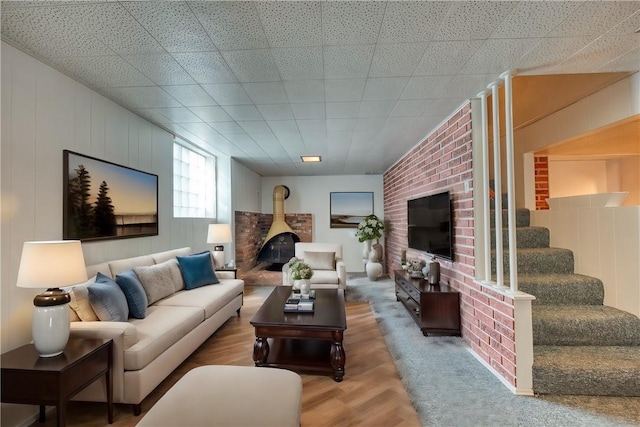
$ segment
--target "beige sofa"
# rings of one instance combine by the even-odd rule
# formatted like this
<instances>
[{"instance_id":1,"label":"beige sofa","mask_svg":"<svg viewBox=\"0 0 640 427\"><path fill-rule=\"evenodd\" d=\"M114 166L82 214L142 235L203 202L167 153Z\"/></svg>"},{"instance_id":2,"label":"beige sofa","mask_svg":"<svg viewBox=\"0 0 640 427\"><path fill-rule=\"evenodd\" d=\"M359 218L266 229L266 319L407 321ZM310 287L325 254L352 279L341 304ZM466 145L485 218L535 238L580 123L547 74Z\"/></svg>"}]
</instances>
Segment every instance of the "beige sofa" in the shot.
<instances>
[{"instance_id":1,"label":"beige sofa","mask_svg":"<svg viewBox=\"0 0 640 427\"><path fill-rule=\"evenodd\" d=\"M140 414L140 403L152 391L197 348L231 317L239 315L243 300L244 281L234 278L234 272L217 271L216 275L221 283L188 290L179 290L146 307L146 317L139 319L130 318L126 321L71 321L71 336L90 338L112 338L114 343L113 372L113 398L116 403L134 404L134 413ZM177 256L186 256L193 252L190 247L125 259L121 259L87 267L88 276L92 277L99 272L111 278L127 270L143 266L151 266L172 261ZM77 395L74 399L88 401L106 401L104 380L99 380Z\"/></svg>"},{"instance_id":2,"label":"beige sofa","mask_svg":"<svg viewBox=\"0 0 640 427\"><path fill-rule=\"evenodd\" d=\"M326 289L333 288L346 289L346 266L342 259L342 245L333 243L319 243L299 242L295 244L295 257L310 265L314 272L310 282L312 289ZM283 275L283 285L292 285L294 280L290 277L288 264L284 264L282 269Z\"/></svg>"}]
</instances>

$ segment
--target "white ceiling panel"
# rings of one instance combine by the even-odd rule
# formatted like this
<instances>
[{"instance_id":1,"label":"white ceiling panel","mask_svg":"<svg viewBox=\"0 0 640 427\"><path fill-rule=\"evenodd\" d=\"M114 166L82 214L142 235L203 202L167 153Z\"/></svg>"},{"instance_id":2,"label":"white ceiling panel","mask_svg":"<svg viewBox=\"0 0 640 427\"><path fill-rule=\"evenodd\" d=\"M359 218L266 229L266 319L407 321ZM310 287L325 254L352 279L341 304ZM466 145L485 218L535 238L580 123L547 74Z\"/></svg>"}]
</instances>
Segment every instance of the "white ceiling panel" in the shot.
<instances>
[{"instance_id":1,"label":"white ceiling panel","mask_svg":"<svg viewBox=\"0 0 640 427\"><path fill-rule=\"evenodd\" d=\"M205 91L211 95L218 104L223 105L233 105L252 104L252 101L243 88L241 84L235 83L222 83L220 84L205 84L201 85Z\"/></svg>"},{"instance_id":2,"label":"white ceiling panel","mask_svg":"<svg viewBox=\"0 0 640 427\"><path fill-rule=\"evenodd\" d=\"M136 86L153 86L154 82L152 81L122 58L118 56L76 56L70 57L51 58L51 64L57 68L65 70L72 75L95 87L113 87Z\"/></svg>"},{"instance_id":3,"label":"white ceiling panel","mask_svg":"<svg viewBox=\"0 0 640 427\"><path fill-rule=\"evenodd\" d=\"M155 39L168 52L208 51L215 50L215 46L187 4L181 1L160 1L150 2L128 1L121 3L132 15Z\"/></svg>"},{"instance_id":4,"label":"white ceiling panel","mask_svg":"<svg viewBox=\"0 0 640 427\"><path fill-rule=\"evenodd\" d=\"M120 54L135 54L151 52L163 52L163 48L135 18L118 2L95 4L85 4L70 6L61 6L61 10L77 23L81 25L110 48Z\"/></svg>"},{"instance_id":5,"label":"white ceiling panel","mask_svg":"<svg viewBox=\"0 0 640 427\"><path fill-rule=\"evenodd\" d=\"M219 52L212 51L210 52L201 52L173 53L172 56L193 79L199 83L228 83L237 81L234 75L227 65L223 57Z\"/></svg>"},{"instance_id":6,"label":"white ceiling panel","mask_svg":"<svg viewBox=\"0 0 640 427\"><path fill-rule=\"evenodd\" d=\"M360 173L385 170L453 112L509 68L521 75L615 71L639 72L640 65L640 2L636 1L453 1L303 1L289 2L225 1L89 1L13 2L0 0L2 39L184 139L209 150L231 155L259 174L297 175ZM302 166L299 156L313 150L323 154L323 163Z\"/></svg>"},{"instance_id":7,"label":"white ceiling panel","mask_svg":"<svg viewBox=\"0 0 640 427\"><path fill-rule=\"evenodd\" d=\"M280 77L279 73L270 49L260 49L258 50L223 51L222 54L229 67L239 81L244 82L279 81Z\"/></svg>"},{"instance_id":8,"label":"white ceiling panel","mask_svg":"<svg viewBox=\"0 0 640 427\"><path fill-rule=\"evenodd\" d=\"M324 49L324 79L366 78L368 76L372 60L375 50L375 45L370 45L348 46L326 46Z\"/></svg>"},{"instance_id":9,"label":"white ceiling panel","mask_svg":"<svg viewBox=\"0 0 640 427\"><path fill-rule=\"evenodd\" d=\"M123 55L123 58L133 66L139 70L152 80L159 85L178 85L183 84L187 85L196 83L189 75L173 58L170 54L164 53L154 53L149 54Z\"/></svg>"},{"instance_id":10,"label":"white ceiling panel","mask_svg":"<svg viewBox=\"0 0 640 427\"><path fill-rule=\"evenodd\" d=\"M374 77L411 76L420 62L429 43L397 43L393 44L378 45L375 52L369 76Z\"/></svg>"},{"instance_id":11,"label":"white ceiling panel","mask_svg":"<svg viewBox=\"0 0 640 427\"><path fill-rule=\"evenodd\" d=\"M221 106L204 106L202 107L190 107L190 110L205 122L210 122L231 121L233 120L224 110Z\"/></svg>"},{"instance_id":12,"label":"white ceiling panel","mask_svg":"<svg viewBox=\"0 0 640 427\"><path fill-rule=\"evenodd\" d=\"M268 44L260 19L255 6L256 2L248 1L230 1L210 2L192 1L188 4L203 27L219 50L252 49L267 48Z\"/></svg>"},{"instance_id":13,"label":"white ceiling panel","mask_svg":"<svg viewBox=\"0 0 640 427\"><path fill-rule=\"evenodd\" d=\"M323 79L323 68L322 47L316 46L314 47L280 48L272 49L273 54L279 73L283 80L298 80L319 79Z\"/></svg>"},{"instance_id":14,"label":"white ceiling panel","mask_svg":"<svg viewBox=\"0 0 640 427\"><path fill-rule=\"evenodd\" d=\"M360 101L363 95L366 82L366 79L344 79L342 80L325 80L325 98L327 102L356 101Z\"/></svg>"},{"instance_id":15,"label":"white ceiling panel","mask_svg":"<svg viewBox=\"0 0 640 427\"><path fill-rule=\"evenodd\" d=\"M321 20L322 16L321 3L316 1L296 1L294 2L257 2L256 4L259 15L270 46L275 47L322 46L322 29Z\"/></svg>"},{"instance_id":16,"label":"white ceiling panel","mask_svg":"<svg viewBox=\"0 0 640 427\"><path fill-rule=\"evenodd\" d=\"M213 106L217 104L213 98L199 85L176 85L174 86L163 86L162 88L171 95L183 105L188 107L203 106Z\"/></svg>"}]
</instances>

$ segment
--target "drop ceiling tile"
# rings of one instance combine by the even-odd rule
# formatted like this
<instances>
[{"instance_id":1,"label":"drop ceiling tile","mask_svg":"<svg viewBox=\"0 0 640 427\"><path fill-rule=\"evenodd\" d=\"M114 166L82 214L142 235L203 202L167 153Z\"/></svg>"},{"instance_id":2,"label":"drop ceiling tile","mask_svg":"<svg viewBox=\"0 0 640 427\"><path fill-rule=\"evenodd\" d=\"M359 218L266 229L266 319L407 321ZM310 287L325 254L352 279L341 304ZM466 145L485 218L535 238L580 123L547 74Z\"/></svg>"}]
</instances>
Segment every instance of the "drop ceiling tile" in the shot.
<instances>
[{"instance_id":1,"label":"drop ceiling tile","mask_svg":"<svg viewBox=\"0 0 640 427\"><path fill-rule=\"evenodd\" d=\"M566 61L592 40L594 36L585 36L581 37L553 38L546 38L540 39L538 43L522 57L518 59L514 67L518 69L518 74L546 74L551 73L554 68Z\"/></svg>"},{"instance_id":2,"label":"drop ceiling tile","mask_svg":"<svg viewBox=\"0 0 640 427\"><path fill-rule=\"evenodd\" d=\"M286 120L274 121L268 120L267 122L270 127L275 135L280 139L281 139L280 135L295 135L300 136L296 121L292 120Z\"/></svg>"},{"instance_id":3,"label":"drop ceiling tile","mask_svg":"<svg viewBox=\"0 0 640 427\"><path fill-rule=\"evenodd\" d=\"M546 35L566 19L574 11L582 4L580 2L560 1L552 1L550 2L518 2L517 6L510 13L499 25L492 34L490 38L521 38L542 37Z\"/></svg>"},{"instance_id":4,"label":"drop ceiling tile","mask_svg":"<svg viewBox=\"0 0 640 427\"><path fill-rule=\"evenodd\" d=\"M325 99L325 95L324 80L305 80L303 81L284 81L283 83L289 102L294 103L323 102Z\"/></svg>"},{"instance_id":5,"label":"drop ceiling tile","mask_svg":"<svg viewBox=\"0 0 640 427\"><path fill-rule=\"evenodd\" d=\"M322 47L318 46L314 47L282 48L275 48L271 50L280 75L283 80L295 80L322 79L324 75L322 53Z\"/></svg>"},{"instance_id":6,"label":"drop ceiling tile","mask_svg":"<svg viewBox=\"0 0 640 427\"><path fill-rule=\"evenodd\" d=\"M258 109L266 121L267 120L293 120L294 118L293 113L289 104L271 104L269 105L257 105Z\"/></svg>"},{"instance_id":7,"label":"drop ceiling tile","mask_svg":"<svg viewBox=\"0 0 640 427\"><path fill-rule=\"evenodd\" d=\"M257 2L256 5L269 45L273 47L318 46L322 45L322 14L321 3L316 1L298 1L294 2Z\"/></svg>"},{"instance_id":8,"label":"drop ceiling tile","mask_svg":"<svg viewBox=\"0 0 640 427\"><path fill-rule=\"evenodd\" d=\"M241 121L237 123L245 132L253 137L255 133L263 136L268 134L272 134L272 132L266 121Z\"/></svg>"},{"instance_id":9,"label":"drop ceiling tile","mask_svg":"<svg viewBox=\"0 0 640 427\"><path fill-rule=\"evenodd\" d=\"M578 8L554 30L547 35L553 37L572 37L593 35L594 36L602 34L614 25L624 20L639 10L640 10L640 3L636 1L596 2L586 1Z\"/></svg>"},{"instance_id":10,"label":"drop ceiling tile","mask_svg":"<svg viewBox=\"0 0 640 427\"><path fill-rule=\"evenodd\" d=\"M222 107L218 106L204 106L202 107L190 107L189 109L201 119L206 122L211 122L232 121L233 119L224 111Z\"/></svg>"},{"instance_id":11,"label":"drop ceiling tile","mask_svg":"<svg viewBox=\"0 0 640 427\"><path fill-rule=\"evenodd\" d=\"M488 38L501 21L509 14L517 2L495 1L469 2L462 1L452 3L445 18L441 22L438 30L435 36L435 40L465 40L484 39Z\"/></svg>"},{"instance_id":12,"label":"drop ceiling tile","mask_svg":"<svg viewBox=\"0 0 640 427\"><path fill-rule=\"evenodd\" d=\"M385 120L380 117L365 117L356 119L355 118L356 122L355 131L378 131L382 129L385 122Z\"/></svg>"},{"instance_id":13,"label":"drop ceiling tile","mask_svg":"<svg viewBox=\"0 0 640 427\"><path fill-rule=\"evenodd\" d=\"M632 72L637 70L638 66L640 63L640 46L611 61L598 68L597 72L613 72L628 71Z\"/></svg>"},{"instance_id":14,"label":"drop ceiling tile","mask_svg":"<svg viewBox=\"0 0 640 427\"><path fill-rule=\"evenodd\" d=\"M191 1L187 3L219 50L252 49L267 48L268 44L256 7L256 2L250 1L229 1L211 2Z\"/></svg>"},{"instance_id":15,"label":"drop ceiling tile","mask_svg":"<svg viewBox=\"0 0 640 427\"><path fill-rule=\"evenodd\" d=\"M274 59L269 49L260 49L258 50L224 51L222 54L229 67L239 81L244 82L277 81L281 79Z\"/></svg>"},{"instance_id":16,"label":"drop ceiling tile","mask_svg":"<svg viewBox=\"0 0 640 427\"><path fill-rule=\"evenodd\" d=\"M176 100L163 90L156 86L150 86L146 87L125 87L121 88L117 87L99 89L101 94L102 93L106 96L113 99L118 103L122 105L127 105L130 109L143 108L180 107L180 105Z\"/></svg>"},{"instance_id":17,"label":"drop ceiling tile","mask_svg":"<svg viewBox=\"0 0 640 427\"><path fill-rule=\"evenodd\" d=\"M486 88L486 85L485 88L480 90L475 94L473 95L451 98L432 99L425 101L425 107L421 117L432 116L440 116L442 121L448 114L454 111L457 111L467 99L475 96Z\"/></svg>"},{"instance_id":18,"label":"drop ceiling tile","mask_svg":"<svg viewBox=\"0 0 640 427\"><path fill-rule=\"evenodd\" d=\"M483 40L456 40L452 41L435 41L429 44L420 62L414 71L414 75L439 75L456 74L483 44Z\"/></svg>"},{"instance_id":19,"label":"drop ceiling tile","mask_svg":"<svg viewBox=\"0 0 640 427\"><path fill-rule=\"evenodd\" d=\"M326 123L327 121L327 132L341 132L354 131L360 119L352 118L327 118Z\"/></svg>"},{"instance_id":20,"label":"drop ceiling tile","mask_svg":"<svg viewBox=\"0 0 640 427\"><path fill-rule=\"evenodd\" d=\"M411 76L422 57L429 43L398 43L396 44L388 44L384 45L378 44L373 59L369 76L376 77Z\"/></svg>"},{"instance_id":21,"label":"drop ceiling tile","mask_svg":"<svg viewBox=\"0 0 640 427\"><path fill-rule=\"evenodd\" d=\"M391 43L430 41L436 33L440 24L445 17L451 3L447 2L433 2L393 1L387 3L378 43Z\"/></svg>"},{"instance_id":22,"label":"drop ceiling tile","mask_svg":"<svg viewBox=\"0 0 640 427\"><path fill-rule=\"evenodd\" d=\"M341 80L325 80L325 98L327 102L358 101L362 99L363 94L366 81L365 79L343 79Z\"/></svg>"},{"instance_id":23,"label":"drop ceiling tile","mask_svg":"<svg viewBox=\"0 0 640 427\"><path fill-rule=\"evenodd\" d=\"M223 121L221 122L213 122L209 124L213 129L224 136L227 134L235 134L239 133L244 134L245 132L242 127L235 122L231 121Z\"/></svg>"},{"instance_id":24,"label":"drop ceiling tile","mask_svg":"<svg viewBox=\"0 0 640 427\"><path fill-rule=\"evenodd\" d=\"M325 111L325 107L324 103L294 103L290 105L296 120L313 119L324 119L326 116Z\"/></svg>"},{"instance_id":25,"label":"drop ceiling tile","mask_svg":"<svg viewBox=\"0 0 640 427\"><path fill-rule=\"evenodd\" d=\"M171 123L173 122L160 112L160 109L154 108L146 108L144 109L134 109L135 113L150 121L154 123L163 124Z\"/></svg>"},{"instance_id":26,"label":"drop ceiling tile","mask_svg":"<svg viewBox=\"0 0 640 427\"><path fill-rule=\"evenodd\" d=\"M215 50L215 46L189 7L185 2L169 1L141 2L135 1L120 2L134 17L163 47L168 52L208 51Z\"/></svg>"},{"instance_id":27,"label":"drop ceiling tile","mask_svg":"<svg viewBox=\"0 0 640 427\"><path fill-rule=\"evenodd\" d=\"M539 39L489 39L482 45L460 71L461 74L480 74L495 73L498 75L506 70L513 69L518 60L528 51L535 46Z\"/></svg>"},{"instance_id":28,"label":"drop ceiling tile","mask_svg":"<svg viewBox=\"0 0 640 427\"><path fill-rule=\"evenodd\" d=\"M246 83L242 84L245 91L252 100L254 104L271 104L284 103L288 102L287 95L281 82L261 82L259 83Z\"/></svg>"},{"instance_id":29,"label":"drop ceiling tile","mask_svg":"<svg viewBox=\"0 0 640 427\"><path fill-rule=\"evenodd\" d=\"M209 93L219 105L234 105L249 104L253 103L240 84L236 83L223 83L219 84L205 84L201 85L205 91Z\"/></svg>"},{"instance_id":30,"label":"drop ceiling tile","mask_svg":"<svg viewBox=\"0 0 640 427\"><path fill-rule=\"evenodd\" d=\"M400 96L409 79L408 77L389 77L387 78L370 78L366 80L366 84L362 98L365 101L392 100L397 100Z\"/></svg>"},{"instance_id":31,"label":"drop ceiling tile","mask_svg":"<svg viewBox=\"0 0 640 427\"><path fill-rule=\"evenodd\" d=\"M172 86L161 86L166 91L182 104L182 105L190 107L194 106L212 106L217 104L211 96L203 89L198 85L176 85Z\"/></svg>"},{"instance_id":32,"label":"drop ceiling tile","mask_svg":"<svg viewBox=\"0 0 640 427\"><path fill-rule=\"evenodd\" d=\"M300 132L303 137L303 139L305 135L317 134L325 138L327 130L326 121L323 119L317 119L315 120L296 120L297 125Z\"/></svg>"},{"instance_id":33,"label":"drop ceiling tile","mask_svg":"<svg viewBox=\"0 0 640 427\"><path fill-rule=\"evenodd\" d=\"M228 149L230 145L228 140L223 136L211 128L210 124L202 123L187 123L179 125L196 135L200 138L206 141L217 149Z\"/></svg>"},{"instance_id":34,"label":"drop ceiling tile","mask_svg":"<svg viewBox=\"0 0 640 427\"><path fill-rule=\"evenodd\" d=\"M449 83L444 88L440 96L444 98L455 98L459 97L464 98L472 98L482 91L486 90L488 84L499 79L499 75L492 73L493 74L477 75L460 75L453 77Z\"/></svg>"},{"instance_id":35,"label":"drop ceiling tile","mask_svg":"<svg viewBox=\"0 0 640 427\"><path fill-rule=\"evenodd\" d=\"M361 103L360 108L358 113L358 117L387 117L395 105L395 101L365 101Z\"/></svg>"},{"instance_id":36,"label":"drop ceiling tile","mask_svg":"<svg viewBox=\"0 0 640 427\"><path fill-rule=\"evenodd\" d=\"M52 7L38 7L34 8L3 9L1 15L1 21L2 37L12 41L27 50L43 58L50 57L84 56L91 55L114 55L115 52L66 15L60 8Z\"/></svg>"},{"instance_id":37,"label":"drop ceiling tile","mask_svg":"<svg viewBox=\"0 0 640 427\"><path fill-rule=\"evenodd\" d=\"M158 108L157 111L161 114L168 118L171 122L176 123L187 123L202 122L202 120L195 115L190 111L183 107L174 107L172 108Z\"/></svg>"},{"instance_id":38,"label":"drop ceiling tile","mask_svg":"<svg viewBox=\"0 0 640 427\"><path fill-rule=\"evenodd\" d=\"M425 100L401 100L396 102L396 104L393 109L390 113L390 116L405 117L420 116L423 112L425 108Z\"/></svg>"},{"instance_id":39,"label":"drop ceiling tile","mask_svg":"<svg viewBox=\"0 0 640 427\"><path fill-rule=\"evenodd\" d=\"M233 73L229 68L220 53L211 51L212 52L199 52L173 53L172 56L195 81L199 83L228 83L237 81Z\"/></svg>"},{"instance_id":40,"label":"drop ceiling tile","mask_svg":"<svg viewBox=\"0 0 640 427\"><path fill-rule=\"evenodd\" d=\"M322 2L322 18L324 43L330 45L342 45L363 44L376 43L380 27L383 19L386 2L376 1L367 1L365 2Z\"/></svg>"},{"instance_id":41,"label":"drop ceiling tile","mask_svg":"<svg viewBox=\"0 0 640 427\"><path fill-rule=\"evenodd\" d=\"M433 76L411 77L404 90L400 98L404 100L413 99L418 99L437 98L443 91L443 87L451 80L452 76L448 75L442 76Z\"/></svg>"},{"instance_id":42,"label":"drop ceiling tile","mask_svg":"<svg viewBox=\"0 0 640 427\"><path fill-rule=\"evenodd\" d=\"M164 53L154 53L150 54L122 55L124 59L156 83L160 85L167 85L194 84L196 83L173 58L170 54Z\"/></svg>"},{"instance_id":43,"label":"drop ceiling tile","mask_svg":"<svg viewBox=\"0 0 640 427\"><path fill-rule=\"evenodd\" d=\"M375 49L375 45L346 46L324 46L324 78L329 79L354 78L364 78L368 76Z\"/></svg>"},{"instance_id":44,"label":"drop ceiling tile","mask_svg":"<svg viewBox=\"0 0 640 427\"><path fill-rule=\"evenodd\" d=\"M99 4L95 3L61 7L68 16L79 24L109 47L119 54L136 54L152 52L163 52L162 47L122 5L116 2Z\"/></svg>"},{"instance_id":45,"label":"drop ceiling tile","mask_svg":"<svg viewBox=\"0 0 640 427\"><path fill-rule=\"evenodd\" d=\"M388 117L384 124L384 129L393 129L402 130L412 128L416 122L417 122L421 119L418 117Z\"/></svg>"},{"instance_id":46,"label":"drop ceiling tile","mask_svg":"<svg viewBox=\"0 0 640 427\"><path fill-rule=\"evenodd\" d=\"M327 119L340 118L358 118L358 111L360 106L360 102L326 102L326 111Z\"/></svg>"},{"instance_id":47,"label":"drop ceiling tile","mask_svg":"<svg viewBox=\"0 0 640 427\"><path fill-rule=\"evenodd\" d=\"M51 58L50 62L59 69L63 70L68 74L74 76L95 87L150 86L155 86L153 82L119 56L82 56L80 57L69 57Z\"/></svg>"},{"instance_id":48,"label":"drop ceiling tile","mask_svg":"<svg viewBox=\"0 0 640 427\"><path fill-rule=\"evenodd\" d=\"M251 105L229 105L227 106L223 106L223 108L234 120L239 121L262 120L263 118L255 106Z\"/></svg>"}]
</instances>

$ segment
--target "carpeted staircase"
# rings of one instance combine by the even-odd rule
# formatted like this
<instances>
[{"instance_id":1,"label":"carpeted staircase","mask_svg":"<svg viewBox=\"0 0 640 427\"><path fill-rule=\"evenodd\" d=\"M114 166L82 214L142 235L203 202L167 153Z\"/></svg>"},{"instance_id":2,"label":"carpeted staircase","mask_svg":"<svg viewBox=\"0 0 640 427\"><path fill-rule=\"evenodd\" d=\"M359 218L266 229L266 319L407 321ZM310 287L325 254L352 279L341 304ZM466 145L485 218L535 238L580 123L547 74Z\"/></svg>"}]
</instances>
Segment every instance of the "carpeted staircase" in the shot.
<instances>
[{"instance_id":1,"label":"carpeted staircase","mask_svg":"<svg viewBox=\"0 0 640 427\"><path fill-rule=\"evenodd\" d=\"M627 312L603 305L604 289L602 282L598 279L574 273L573 253L569 250L549 247L549 232L546 228L529 226L529 210L519 208L516 215L518 258L518 289L537 297L532 306L532 318L534 349L533 380L534 392L544 394L630 396L640 396L640 318ZM503 211L503 236L505 279L508 283L508 255L507 214ZM491 263L495 273L495 249ZM492 237L492 248L496 241Z\"/></svg>"}]
</instances>

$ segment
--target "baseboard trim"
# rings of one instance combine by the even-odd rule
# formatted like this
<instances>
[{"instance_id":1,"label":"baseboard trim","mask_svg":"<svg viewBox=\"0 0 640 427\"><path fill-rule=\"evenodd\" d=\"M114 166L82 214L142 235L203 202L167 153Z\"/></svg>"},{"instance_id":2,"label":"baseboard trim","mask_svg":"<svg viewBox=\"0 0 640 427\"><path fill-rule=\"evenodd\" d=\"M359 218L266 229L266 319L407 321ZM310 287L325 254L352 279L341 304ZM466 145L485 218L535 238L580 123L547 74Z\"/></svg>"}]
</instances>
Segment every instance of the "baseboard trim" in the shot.
<instances>
[{"instance_id":1,"label":"baseboard trim","mask_svg":"<svg viewBox=\"0 0 640 427\"><path fill-rule=\"evenodd\" d=\"M510 383L503 377L490 365L471 348L467 347L467 349L472 356L476 359L487 369L510 391L515 395L530 396L534 396L533 390L526 388L518 388Z\"/></svg>"}]
</instances>

